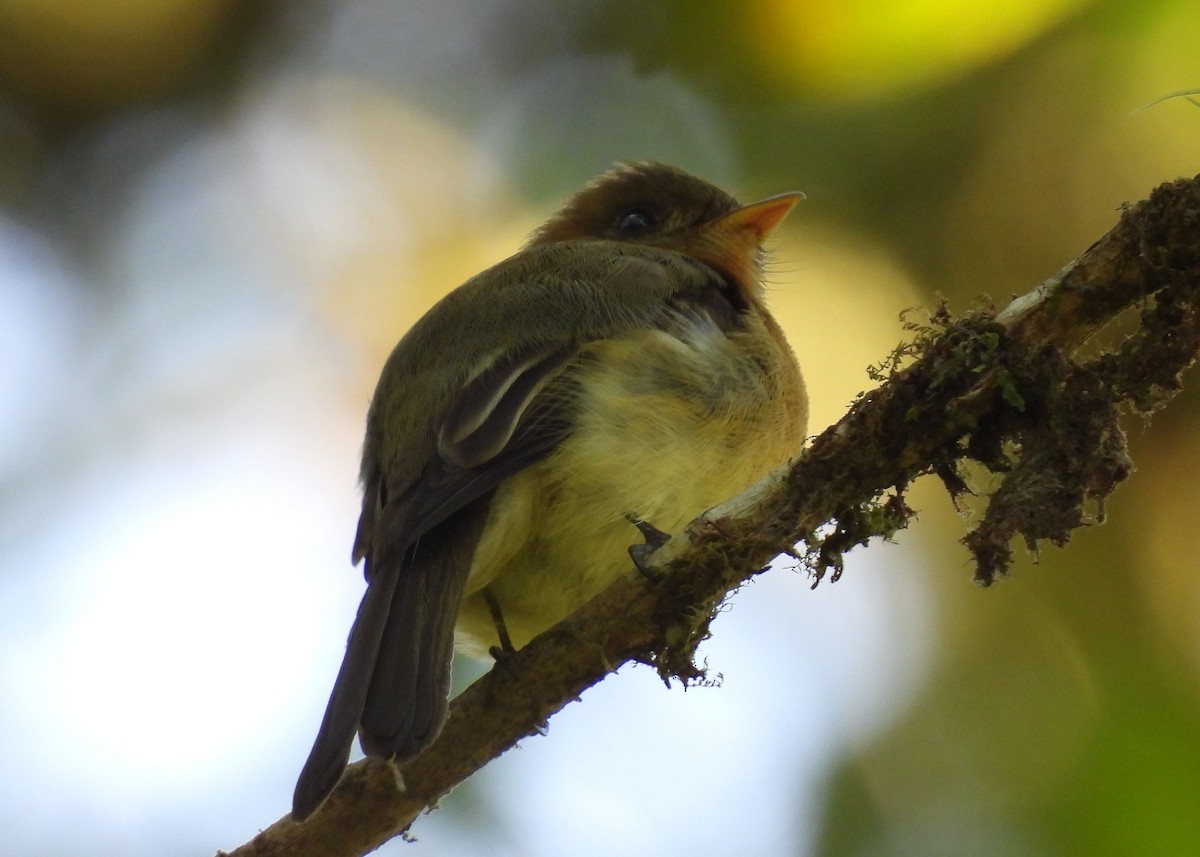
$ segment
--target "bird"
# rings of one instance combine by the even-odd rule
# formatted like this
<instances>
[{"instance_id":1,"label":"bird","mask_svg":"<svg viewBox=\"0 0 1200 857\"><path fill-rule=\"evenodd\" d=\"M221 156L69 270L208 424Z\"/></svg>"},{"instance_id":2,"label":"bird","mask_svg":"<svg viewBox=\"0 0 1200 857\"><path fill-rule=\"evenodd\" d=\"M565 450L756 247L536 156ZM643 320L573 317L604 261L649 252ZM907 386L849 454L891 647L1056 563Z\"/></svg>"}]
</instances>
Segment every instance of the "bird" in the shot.
<instances>
[{"instance_id":1,"label":"bird","mask_svg":"<svg viewBox=\"0 0 1200 857\"><path fill-rule=\"evenodd\" d=\"M362 508L351 555L364 564L367 585L323 719L293 795L293 820L308 818L334 789L347 764L355 733L365 754L403 763L433 743L446 719L454 648L479 657L522 646L633 569L631 519L670 534L799 453L806 431L807 397L799 366L781 328L765 306L763 242L804 194L784 193L744 206L718 187L673 166L645 161L618 163L575 194L511 256L445 295L402 337L386 361L369 407L361 462Z\"/></svg>"}]
</instances>

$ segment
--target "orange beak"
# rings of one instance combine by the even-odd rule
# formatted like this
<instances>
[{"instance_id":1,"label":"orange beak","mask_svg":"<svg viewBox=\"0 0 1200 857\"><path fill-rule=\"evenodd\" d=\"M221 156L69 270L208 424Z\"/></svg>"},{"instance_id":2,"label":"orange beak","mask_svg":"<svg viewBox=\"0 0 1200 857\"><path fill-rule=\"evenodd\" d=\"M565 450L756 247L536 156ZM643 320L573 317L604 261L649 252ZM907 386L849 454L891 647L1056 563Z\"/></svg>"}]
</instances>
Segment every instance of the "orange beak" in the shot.
<instances>
[{"instance_id":1,"label":"orange beak","mask_svg":"<svg viewBox=\"0 0 1200 857\"><path fill-rule=\"evenodd\" d=\"M759 253L762 243L799 201L805 198L802 192L790 192L773 196L738 208L701 227L696 247L690 248L692 254L724 273L743 288L756 291L759 285Z\"/></svg>"},{"instance_id":2,"label":"orange beak","mask_svg":"<svg viewBox=\"0 0 1200 857\"><path fill-rule=\"evenodd\" d=\"M766 238L783 220L796 204L806 196L800 192L790 192L776 195L738 208L713 222L710 226L732 232L749 232L759 242Z\"/></svg>"}]
</instances>

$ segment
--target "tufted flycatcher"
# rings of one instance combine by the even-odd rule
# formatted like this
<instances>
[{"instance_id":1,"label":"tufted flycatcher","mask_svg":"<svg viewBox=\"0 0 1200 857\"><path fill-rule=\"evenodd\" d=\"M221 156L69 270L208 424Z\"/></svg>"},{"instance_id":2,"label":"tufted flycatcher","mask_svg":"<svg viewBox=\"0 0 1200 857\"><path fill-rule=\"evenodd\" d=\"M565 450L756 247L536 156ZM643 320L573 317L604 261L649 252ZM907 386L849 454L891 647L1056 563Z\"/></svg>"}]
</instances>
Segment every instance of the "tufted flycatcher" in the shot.
<instances>
[{"instance_id":1,"label":"tufted flycatcher","mask_svg":"<svg viewBox=\"0 0 1200 857\"><path fill-rule=\"evenodd\" d=\"M428 311L399 342L386 362L369 409L361 469L363 505L353 549L353 561L365 560L367 586L319 732L295 790L292 817L307 818L333 790L346 765L356 731L365 754L403 761L413 758L436 738L446 718L453 649L482 656L501 641L497 615L517 648L565 617L633 566L626 549L636 538L630 515L671 533L798 453L805 431L808 403L798 366L781 330L764 305L761 244L803 195L791 192L743 206L723 191L676 168L654 163L620 165L589 184L531 236L522 251L467 281Z\"/></svg>"}]
</instances>

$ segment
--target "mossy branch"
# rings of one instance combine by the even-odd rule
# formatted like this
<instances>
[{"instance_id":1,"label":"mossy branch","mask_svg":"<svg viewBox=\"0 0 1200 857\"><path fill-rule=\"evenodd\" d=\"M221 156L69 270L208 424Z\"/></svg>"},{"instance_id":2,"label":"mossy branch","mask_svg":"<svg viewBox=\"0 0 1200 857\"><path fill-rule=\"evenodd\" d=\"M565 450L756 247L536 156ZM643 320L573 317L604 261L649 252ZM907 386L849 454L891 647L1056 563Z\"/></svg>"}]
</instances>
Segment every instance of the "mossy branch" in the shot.
<instances>
[{"instance_id":1,"label":"mossy branch","mask_svg":"<svg viewBox=\"0 0 1200 857\"><path fill-rule=\"evenodd\" d=\"M435 745L403 769L404 793L388 764L369 759L351 766L329 801L301 826L285 817L233 852L241 857L363 854L406 830L419 815L479 768L527 736L589 687L630 660L653 665L664 678L699 679L693 656L720 602L782 552L803 558L818 580L829 569L839 574L843 554L854 546L904 527L912 513L903 499L907 486L922 474L936 474L954 497L968 489L959 464L968 458L999 474L1000 483L977 526L963 539L976 561L975 577L985 585L1008 569L1015 536L1034 546L1045 539L1060 546L1132 469L1119 419L1123 412L1150 414L1180 390L1180 375L1200 353L1200 177L1159 186L1144 202L1127 207L1116 227L1051 279L998 312L985 308L954 319L943 306L877 373L881 386L861 397L842 420L819 436L798 460L697 520L648 559L655 583L632 571L570 618L546 632L454 699L448 724ZM1082 359L1078 347L1127 309L1137 313L1135 329L1113 348Z\"/></svg>"}]
</instances>

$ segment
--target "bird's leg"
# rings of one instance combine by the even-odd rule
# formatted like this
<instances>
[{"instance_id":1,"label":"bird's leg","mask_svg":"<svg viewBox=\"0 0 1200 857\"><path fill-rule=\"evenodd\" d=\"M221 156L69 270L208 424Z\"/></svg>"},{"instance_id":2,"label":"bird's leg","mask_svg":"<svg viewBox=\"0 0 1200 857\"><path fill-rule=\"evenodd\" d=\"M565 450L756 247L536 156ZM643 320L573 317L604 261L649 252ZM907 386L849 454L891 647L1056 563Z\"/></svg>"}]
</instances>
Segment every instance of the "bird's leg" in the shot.
<instances>
[{"instance_id":1,"label":"bird's leg","mask_svg":"<svg viewBox=\"0 0 1200 857\"><path fill-rule=\"evenodd\" d=\"M647 562L650 556L670 540L671 536L655 527L651 524L635 515L627 513L625 518L638 529L644 539L644 543L632 545L627 549L635 566L643 576L652 582L656 582L661 579L661 575L650 571Z\"/></svg>"},{"instance_id":2,"label":"bird's leg","mask_svg":"<svg viewBox=\"0 0 1200 857\"><path fill-rule=\"evenodd\" d=\"M515 674L511 664L511 658L517 651L510 638L498 600L486 585L481 591L496 629L500 645L491 647L489 652L496 661L496 667L501 670L511 678L515 678ZM549 728L548 720L543 720L533 725L534 731L538 734L544 736L548 734Z\"/></svg>"},{"instance_id":3,"label":"bird's leg","mask_svg":"<svg viewBox=\"0 0 1200 857\"><path fill-rule=\"evenodd\" d=\"M489 652L498 664L503 663L517 651L512 643L504 620L503 614L497 599L488 587L484 587L481 591L496 629L500 645L490 647Z\"/></svg>"}]
</instances>

